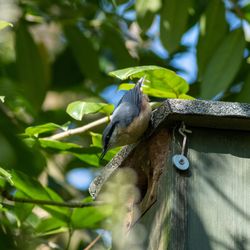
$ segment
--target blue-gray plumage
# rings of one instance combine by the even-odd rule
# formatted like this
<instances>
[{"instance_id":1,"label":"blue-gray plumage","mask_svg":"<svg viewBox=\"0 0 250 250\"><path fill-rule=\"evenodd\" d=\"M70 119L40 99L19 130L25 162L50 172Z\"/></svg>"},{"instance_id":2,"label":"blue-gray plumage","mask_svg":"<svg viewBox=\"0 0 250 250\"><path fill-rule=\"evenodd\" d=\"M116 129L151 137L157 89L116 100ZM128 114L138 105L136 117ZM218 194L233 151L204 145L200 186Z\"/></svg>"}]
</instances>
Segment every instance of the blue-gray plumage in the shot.
<instances>
[{"instance_id":1,"label":"blue-gray plumage","mask_svg":"<svg viewBox=\"0 0 250 250\"><path fill-rule=\"evenodd\" d=\"M111 121L108 125L104 130L103 135L103 150L102 154L100 158L102 159L108 150L115 147L120 146L131 144L137 142L146 130L148 126L150 120L151 114L151 108L148 101L148 97L142 93L141 88L144 78L141 78L137 83L134 88L125 93L117 105L111 117Z\"/></svg>"}]
</instances>

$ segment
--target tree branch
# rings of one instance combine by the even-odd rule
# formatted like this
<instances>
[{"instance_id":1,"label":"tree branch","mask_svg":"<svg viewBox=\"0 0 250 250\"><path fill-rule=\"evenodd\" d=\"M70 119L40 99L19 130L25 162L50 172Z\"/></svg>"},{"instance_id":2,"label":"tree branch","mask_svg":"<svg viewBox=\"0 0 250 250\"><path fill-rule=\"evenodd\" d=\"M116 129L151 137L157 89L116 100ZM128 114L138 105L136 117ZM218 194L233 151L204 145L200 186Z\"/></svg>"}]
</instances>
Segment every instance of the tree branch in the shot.
<instances>
[{"instance_id":1,"label":"tree branch","mask_svg":"<svg viewBox=\"0 0 250 250\"><path fill-rule=\"evenodd\" d=\"M90 250L97 242L97 240L98 242L101 237L101 234L99 234L88 246L83 249L84 250Z\"/></svg>"},{"instance_id":2,"label":"tree branch","mask_svg":"<svg viewBox=\"0 0 250 250\"><path fill-rule=\"evenodd\" d=\"M93 128L108 122L111 120L112 116L107 116L97 120L90 123L77 128L67 130L57 134L45 138L43 139L59 140L63 139L67 137L82 133L87 131ZM152 108L152 109L156 109L159 105L159 102L151 102L150 104Z\"/></svg>"},{"instance_id":3,"label":"tree branch","mask_svg":"<svg viewBox=\"0 0 250 250\"><path fill-rule=\"evenodd\" d=\"M81 127L75 128L74 129L70 129L66 131L56 134L46 138L46 139L59 140L60 140L67 137L78 134L85 132L89 130L102 124L106 123L111 119L109 118L111 117L108 116L104 117L88 124Z\"/></svg>"},{"instance_id":4,"label":"tree branch","mask_svg":"<svg viewBox=\"0 0 250 250\"><path fill-rule=\"evenodd\" d=\"M5 191L2 192L2 197L10 201L22 203L36 204L39 205L46 205L62 207L79 208L104 205L106 204L103 202L97 201L85 203L79 201L73 202L62 202L46 200L31 199L27 198L23 198L15 197L9 194ZM0 204L4 205L7 203L1 202L0 203Z\"/></svg>"}]
</instances>

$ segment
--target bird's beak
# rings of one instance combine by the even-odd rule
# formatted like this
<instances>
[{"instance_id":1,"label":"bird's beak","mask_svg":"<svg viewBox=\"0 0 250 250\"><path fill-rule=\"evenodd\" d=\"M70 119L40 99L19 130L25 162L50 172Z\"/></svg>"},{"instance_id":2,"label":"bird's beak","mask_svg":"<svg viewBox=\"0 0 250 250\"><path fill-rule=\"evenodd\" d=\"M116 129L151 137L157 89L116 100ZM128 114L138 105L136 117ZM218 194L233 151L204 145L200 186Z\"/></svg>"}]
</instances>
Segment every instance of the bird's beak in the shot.
<instances>
[{"instance_id":1,"label":"bird's beak","mask_svg":"<svg viewBox=\"0 0 250 250\"><path fill-rule=\"evenodd\" d=\"M99 158L99 160L102 160L104 157L107 151L107 149L103 149L101 154Z\"/></svg>"},{"instance_id":2,"label":"bird's beak","mask_svg":"<svg viewBox=\"0 0 250 250\"><path fill-rule=\"evenodd\" d=\"M99 158L101 161L103 159L109 149L110 149L111 145L109 144L104 148L103 148L102 152Z\"/></svg>"}]
</instances>

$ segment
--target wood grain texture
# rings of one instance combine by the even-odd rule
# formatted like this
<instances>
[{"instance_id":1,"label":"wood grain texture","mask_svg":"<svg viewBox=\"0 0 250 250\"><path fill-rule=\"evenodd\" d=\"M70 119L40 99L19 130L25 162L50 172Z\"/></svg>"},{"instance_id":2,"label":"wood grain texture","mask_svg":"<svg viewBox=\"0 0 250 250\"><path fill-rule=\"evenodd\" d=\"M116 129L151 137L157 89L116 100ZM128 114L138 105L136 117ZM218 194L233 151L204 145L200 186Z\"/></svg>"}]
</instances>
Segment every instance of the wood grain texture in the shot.
<instances>
[{"instance_id":1,"label":"wood grain texture","mask_svg":"<svg viewBox=\"0 0 250 250\"><path fill-rule=\"evenodd\" d=\"M187 249L192 250L197 250L201 249L208 250L246 250L250 249L250 132L238 132L227 130L195 129L189 140L189 157L192 167L192 175L189 180L188 201L189 199L188 226L188 244Z\"/></svg>"},{"instance_id":2,"label":"wood grain texture","mask_svg":"<svg viewBox=\"0 0 250 250\"><path fill-rule=\"evenodd\" d=\"M188 156L191 165L190 176L182 175L173 168L170 157L168 157L163 173L160 180L157 195L157 201L153 206L143 217L139 222L145 227L147 234L143 249L154 250L245 250L250 249L250 133L241 131L221 130L202 128L190 128L193 132L188 138ZM172 144L174 149L175 143Z\"/></svg>"},{"instance_id":3,"label":"wood grain texture","mask_svg":"<svg viewBox=\"0 0 250 250\"><path fill-rule=\"evenodd\" d=\"M128 214L124 220L123 224L129 229L156 201L156 195L159 184L159 180L165 166L165 162L168 154L170 154L169 147L171 140L170 131L166 128L161 128L149 137L144 139L129 153L129 157L125 158L120 164L118 169L111 174L107 182L102 186L102 190L99 194L98 199L104 202L109 202L104 198L110 195L111 196L119 191L117 186L113 191L109 187L116 182L117 176L123 173L126 175L126 171L132 171L136 177L136 181L130 184L135 186L136 189L139 193L139 199L137 193L129 195L128 199L124 202L123 206L128 208ZM131 178L124 176L126 180L127 184L129 184ZM124 183L120 183L121 187Z\"/></svg>"},{"instance_id":4,"label":"wood grain texture","mask_svg":"<svg viewBox=\"0 0 250 250\"><path fill-rule=\"evenodd\" d=\"M141 223L145 227L147 234L143 249L154 250L165 250L169 249L180 250L184 250L187 243L187 177L175 169L172 165L171 156L173 153L175 147L180 145L172 145L172 153L166 155L164 168L158 184L156 200L155 204L150 209L141 219L139 223L141 227ZM136 232L136 225L134 229Z\"/></svg>"}]
</instances>

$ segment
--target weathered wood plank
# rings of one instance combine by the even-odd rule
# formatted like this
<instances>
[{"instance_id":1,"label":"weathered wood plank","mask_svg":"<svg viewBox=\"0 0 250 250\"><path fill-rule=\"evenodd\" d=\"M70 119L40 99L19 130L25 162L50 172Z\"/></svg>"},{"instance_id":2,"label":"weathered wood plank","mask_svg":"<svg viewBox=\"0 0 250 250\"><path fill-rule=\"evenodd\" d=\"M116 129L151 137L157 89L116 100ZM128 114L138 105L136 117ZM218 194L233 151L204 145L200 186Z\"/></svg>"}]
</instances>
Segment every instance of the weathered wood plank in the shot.
<instances>
[{"instance_id":1,"label":"weathered wood plank","mask_svg":"<svg viewBox=\"0 0 250 250\"><path fill-rule=\"evenodd\" d=\"M219 250L232 249L246 250L250 249L250 150L250 132L241 132L206 129L195 129L190 137L189 144L189 156L192 168L192 175L189 181L188 197L189 201L188 226L188 249L193 250L205 249L206 250Z\"/></svg>"},{"instance_id":2,"label":"weathered wood plank","mask_svg":"<svg viewBox=\"0 0 250 250\"><path fill-rule=\"evenodd\" d=\"M184 250L187 243L187 194L187 176L175 169L172 165L171 156L173 154L167 154L165 167L159 183L156 202L153 206L142 218L139 222L139 226L144 225L147 234L143 249L154 250L165 250L169 249L180 250ZM136 225L133 230L137 230Z\"/></svg>"},{"instance_id":3,"label":"weathered wood plank","mask_svg":"<svg viewBox=\"0 0 250 250\"><path fill-rule=\"evenodd\" d=\"M154 205L144 216L140 222L146 228L147 235L144 249L153 250L228 250L246 250L250 249L250 138L250 132L196 128L192 128L193 132L189 137L188 144L189 148L188 155L191 165L190 176L184 176L176 171L172 165L169 158L160 181L158 191L157 201Z\"/></svg>"}]
</instances>

